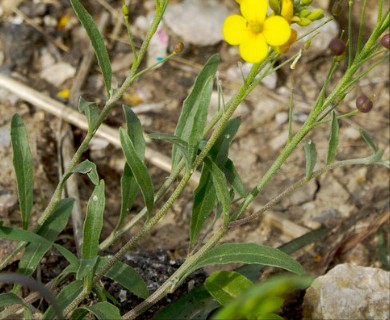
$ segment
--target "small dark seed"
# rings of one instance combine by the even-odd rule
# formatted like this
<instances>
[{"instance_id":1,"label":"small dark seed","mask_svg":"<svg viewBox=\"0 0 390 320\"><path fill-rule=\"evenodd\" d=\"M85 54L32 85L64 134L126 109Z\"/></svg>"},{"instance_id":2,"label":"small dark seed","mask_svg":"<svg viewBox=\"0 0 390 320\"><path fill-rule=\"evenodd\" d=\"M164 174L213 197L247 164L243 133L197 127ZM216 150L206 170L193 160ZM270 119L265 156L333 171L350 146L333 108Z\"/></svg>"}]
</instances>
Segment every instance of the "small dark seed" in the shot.
<instances>
[{"instance_id":1,"label":"small dark seed","mask_svg":"<svg viewBox=\"0 0 390 320\"><path fill-rule=\"evenodd\" d=\"M360 95L356 100L356 106L359 111L363 113L367 113L370 112L373 106L373 102L365 95Z\"/></svg>"},{"instance_id":2,"label":"small dark seed","mask_svg":"<svg viewBox=\"0 0 390 320\"><path fill-rule=\"evenodd\" d=\"M330 42L329 47L333 55L338 56L342 55L345 52L346 46L345 42L338 38L335 38Z\"/></svg>"},{"instance_id":3,"label":"small dark seed","mask_svg":"<svg viewBox=\"0 0 390 320\"><path fill-rule=\"evenodd\" d=\"M389 49L390 49L390 35L389 33L385 35L381 38L381 43L384 48Z\"/></svg>"}]
</instances>

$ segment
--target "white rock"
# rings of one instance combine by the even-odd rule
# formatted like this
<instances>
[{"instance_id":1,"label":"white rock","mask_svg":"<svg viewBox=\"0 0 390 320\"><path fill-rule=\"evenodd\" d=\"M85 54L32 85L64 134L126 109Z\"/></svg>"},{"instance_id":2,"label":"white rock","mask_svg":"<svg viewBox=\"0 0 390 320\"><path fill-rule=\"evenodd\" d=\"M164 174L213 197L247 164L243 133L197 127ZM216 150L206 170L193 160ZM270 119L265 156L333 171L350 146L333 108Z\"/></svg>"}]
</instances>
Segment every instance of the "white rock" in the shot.
<instances>
[{"instance_id":1,"label":"white rock","mask_svg":"<svg viewBox=\"0 0 390 320\"><path fill-rule=\"evenodd\" d=\"M168 6L165 14L164 21L171 30L185 42L201 46L213 45L223 40L222 31L223 22L229 14L228 9L219 2L212 0L186 0L184 2Z\"/></svg>"},{"instance_id":2,"label":"white rock","mask_svg":"<svg viewBox=\"0 0 390 320\"><path fill-rule=\"evenodd\" d=\"M362 267L351 264L342 264L337 266L325 275L317 278L306 292L303 305L303 311L304 319L389 319L390 315L390 301L389 297L390 287L390 281L389 272L380 269L367 267Z\"/></svg>"},{"instance_id":3,"label":"white rock","mask_svg":"<svg viewBox=\"0 0 390 320\"><path fill-rule=\"evenodd\" d=\"M71 78L75 75L76 71L74 67L67 63L63 62L59 62L59 63L52 65L49 67L43 70L42 71L40 75L42 79L43 79L57 87L61 86L65 81Z\"/></svg>"}]
</instances>

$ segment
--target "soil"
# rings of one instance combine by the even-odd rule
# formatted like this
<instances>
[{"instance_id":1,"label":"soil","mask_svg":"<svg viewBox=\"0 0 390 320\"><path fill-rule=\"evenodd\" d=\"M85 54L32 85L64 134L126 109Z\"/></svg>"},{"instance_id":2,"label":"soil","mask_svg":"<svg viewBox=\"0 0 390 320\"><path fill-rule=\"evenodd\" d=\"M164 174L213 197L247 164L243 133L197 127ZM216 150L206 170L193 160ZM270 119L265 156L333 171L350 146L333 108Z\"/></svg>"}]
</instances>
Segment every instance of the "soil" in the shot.
<instances>
[{"instance_id":1,"label":"soil","mask_svg":"<svg viewBox=\"0 0 390 320\"><path fill-rule=\"evenodd\" d=\"M233 228L222 242L253 242L275 247L325 225L330 232L322 239L292 254L310 274L321 275L338 263L353 262L362 266L383 267L378 248L378 229L384 234L385 244L389 244L389 171L381 166L354 166L335 170L309 183L290 197L282 200L267 214L251 223ZM66 104L68 100L57 96L60 91L71 88L89 44L67 1L19 1L18 10L3 11L0 17L0 72L17 79L32 88ZM230 155L247 187L251 189L270 166L287 140L288 125L287 118L292 87L294 91L294 115L292 127L295 132L305 119L317 96L332 59L328 47L310 50L301 59L294 71L287 66L277 72L276 87L271 89L263 84L258 86L237 111L243 122L230 149ZM133 85L107 119L106 124L116 128L124 123L120 104L130 104L135 110L148 109L138 114L146 132L162 132L173 133L182 105L201 67L213 53L219 52L222 58L219 70L225 96L229 98L240 84L241 79L232 77L228 70L235 67L239 58L236 51L222 42L208 47L187 46L184 53L143 76ZM58 181L59 164L58 160L60 119L0 88L0 220L4 225L21 226L9 138L10 119L15 112L20 114L27 127L34 164L34 204L31 227L49 200ZM137 246L123 261L138 269L152 292L178 268L187 254L189 237L188 230L194 188L189 186L164 219ZM389 68L387 64L370 72L345 98L338 110L344 113L354 110L356 96L364 92L374 100L373 111L341 121L339 149L336 158L340 160L369 156L370 150L359 136L358 128L362 128L372 135L380 148L385 150L384 158L390 158L389 101ZM105 220L102 239L109 235L117 222L120 205L120 177L124 162L122 152L117 147L97 141L83 156L96 163L100 177L106 181L106 197ZM304 175L305 157L302 145L291 156L262 194L255 201L249 212L255 211ZM131 51L124 27L112 38L117 18L109 10L110 18L104 32L114 68L113 83L121 83L127 75L131 61ZM103 80L94 63L81 89L81 95L101 105L104 100ZM67 263L53 250L43 259L39 272L44 284L58 275ZM165 305L188 292L188 288L202 283L211 269L194 274L174 294L167 297L141 318L150 318ZM74 68L74 74L57 85L42 78L42 73L52 61L66 63L69 69ZM315 142L318 150L318 169L325 163L329 136L328 124L315 129L308 138ZM119 12L122 1L107 1L84 1L93 16L97 21L108 6ZM298 319L303 295L300 291L283 307L285 319ZM150 14L150 1L131 1L131 19ZM80 201L84 210L93 187L88 179L82 176L79 180ZM147 161L156 191L169 174ZM76 252L72 228L71 224L59 238L71 251ZM120 303L121 313L126 312L141 300L128 294ZM150 142L149 147L170 157L171 145L160 142ZM0 260L15 248L15 243L0 239ZM119 301L122 288L104 279L104 287ZM85 135L83 130L72 125L73 143L77 147ZM138 196L127 220L137 214L143 205L142 198ZM107 255L116 252L131 236L126 235L109 249ZM135 31L135 43L137 47L143 35L141 31ZM345 69L345 64L335 73L335 81L341 77ZM345 27L346 16L342 14L338 19L341 26ZM372 29L372 22L368 19L364 30ZM16 271L16 263L8 267L8 271ZM68 22L61 28L58 23L68 18ZM172 43L176 37L167 30ZM7 287L1 286L0 292L7 291ZM141 227L135 226L133 234Z\"/></svg>"}]
</instances>

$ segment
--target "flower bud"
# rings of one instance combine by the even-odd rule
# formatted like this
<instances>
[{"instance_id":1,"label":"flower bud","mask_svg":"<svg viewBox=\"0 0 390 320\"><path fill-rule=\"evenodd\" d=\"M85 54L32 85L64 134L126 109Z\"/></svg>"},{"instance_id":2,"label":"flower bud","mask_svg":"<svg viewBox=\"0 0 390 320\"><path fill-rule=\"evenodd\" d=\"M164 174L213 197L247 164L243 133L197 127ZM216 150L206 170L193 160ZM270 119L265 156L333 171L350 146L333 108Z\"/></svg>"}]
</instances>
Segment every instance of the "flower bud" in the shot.
<instances>
[{"instance_id":1,"label":"flower bud","mask_svg":"<svg viewBox=\"0 0 390 320\"><path fill-rule=\"evenodd\" d=\"M269 0L269 4L270 8L274 11L275 14L279 14L280 12L280 7L279 0Z\"/></svg>"},{"instance_id":2,"label":"flower bud","mask_svg":"<svg viewBox=\"0 0 390 320\"><path fill-rule=\"evenodd\" d=\"M342 2L343 1L339 0L337 1L333 4L331 12L334 17L335 17L339 16L342 10Z\"/></svg>"},{"instance_id":3,"label":"flower bud","mask_svg":"<svg viewBox=\"0 0 390 320\"><path fill-rule=\"evenodd\" d=\"M304 9L300 11L299 16L304 18L308 16L310 14L310 10L308 9Z\"/></svg>"},{"instance_id":4,"label":"flower bud","mask_svg":"<svg viewBox=\"0 0 390 320\"><path fill-rule=\"evenodd\" d=\"M179 42L175 44L173 48L174 52L178 54L182 52L183 52L184 48L184 44L181 42Z\"/></svg>"},{"instance_id":5,"label":"flower bud","mask_svg":"<svg viewBox=\"0 0 390 320\"><path fill-rule=\"evenodd\" d=\"M389 34L385 34L381 39L381 43L384 48L389 49L390 49L390 34L388 33Z\"/></svg>"},{"instance_id":6,"label":"flower bud","mask_svg":"<svg viewBox=\"0 0 390 320\"><path fill-rule=\"evenodd\" d=\"M125 17L128 17L129 15L129 8L125 3L122 7L122 12Z\"/></svg>"},{"instance_id":7,"label":"flower bud","mask_svg":"<svg viewBox=\"0 0 390 320\"><path fill-rule=\"evenodd\" d=\"M329 47L333 55L338 56L342 55L345 52L346 46L345 42L338 38L335 38L330 42Z\"/></svg>"},{"instance_id":8,"label":"flower bud","mask_svg":"<svg viewBox=\"0 0 390 320\"><path fill-rule=\"evenodd\" d=\"M301 3L304 5L310 5L312 2L312 0L301 0Z\"/></svg>"},{"instance_id":9,"label":"flower bud","mask_svg":"<svg viewBox=\"0 0 390 320\"><path fill-rule=\"evenodd\" d=\"M301 19L297 22L298 24L298 25L302 26L306 26L310 24L311 24L312 21L310 19L306 18L299 18Z\"/></svg>"},{"instance_id":10,"label":"flower bud","mask_svg":"<svg viewBox=\"0 0 390 320\"><path fill-rule=\"evenodd\" d=\"M359 111L363 113L367 113L370 112L373 106L373 102L365 95L360 95L356 100L356 106Z\"/></svg>"},{"instance_id":11,"label":"flower bud","mask_svg":"<svg viewBox=\"0 0 390 320\"><path fill-rule=\"evenodd\" d=\"M320 19L324 16L323 10L321 9L318 9L314 10L306 17L312 21L314 21Z\"/></svg>"}]
</instances>

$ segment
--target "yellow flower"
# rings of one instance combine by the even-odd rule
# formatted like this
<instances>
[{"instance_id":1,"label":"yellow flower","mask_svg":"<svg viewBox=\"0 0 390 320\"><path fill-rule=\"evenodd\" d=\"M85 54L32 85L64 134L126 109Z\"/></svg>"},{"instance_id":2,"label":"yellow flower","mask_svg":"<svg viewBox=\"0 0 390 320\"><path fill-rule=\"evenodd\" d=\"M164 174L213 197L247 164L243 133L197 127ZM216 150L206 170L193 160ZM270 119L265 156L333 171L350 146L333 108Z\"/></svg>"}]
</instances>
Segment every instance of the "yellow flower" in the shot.
<instances>
[{"instance_id":1,"label":"yellow flower","mask_svg":"<svg viewBox=\"0 0 390 320\"><path fill-rule=\"evenodd\" d=\"M226 18L223 28L223 35L226 41L232 45L238 45L241 57L246 61L250 63L258 63L265 59L268 54L269 46L279 47L283 45L290 39L291 33L290 25L286 19L280 16L275 15L267 17L267 13L268 5L266 0L241 0L240 7L241 15L232 15Z\"/></svg>"}]
</instances>

